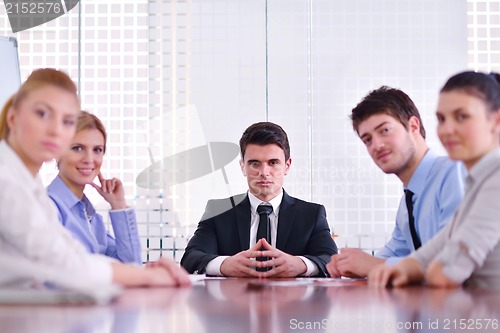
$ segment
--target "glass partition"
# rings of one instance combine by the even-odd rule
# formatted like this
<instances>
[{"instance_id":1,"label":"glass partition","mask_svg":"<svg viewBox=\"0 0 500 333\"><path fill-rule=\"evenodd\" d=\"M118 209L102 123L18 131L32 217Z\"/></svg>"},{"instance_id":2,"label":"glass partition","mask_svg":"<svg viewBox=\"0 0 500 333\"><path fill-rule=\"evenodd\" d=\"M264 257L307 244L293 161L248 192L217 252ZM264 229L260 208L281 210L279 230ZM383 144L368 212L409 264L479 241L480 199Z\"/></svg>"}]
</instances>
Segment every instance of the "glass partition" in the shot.
<instances>
[{"instance_id":1,"label":"glass partition","mask_svg":"<svg viewBox=\"0 0 500 333\"><path fill-rule=\"evenodd\" d=\"M340 246L360 246L369 252L382 246L392 230L395 214L403 189L396 177L384 174L374 165L351 126L349 112L369 90L388 85L403 89L414 99L422 114L432 148L443 152L436 138L434 112L438 89L450 74L465 69L472 59L482 61L482 51L471 54L471 45L480 47L485 38L481 19L492 11L499 12L498 5L450 0L358 0L342 1L320 0L82 0L69 13L43 25L13 34L4 7L0 2L0 35L18 38L22 80L38 67L56 67L67 71L78 84L83 108L98 115L104 122L109 132L108 147L103 170L105 175L119 177L125 184L128 202L137 209L145 262L167 254L179 261L187 241L194 231L208 199L225 197L246 191L246 180L240 171L238 141L244 129L254 122L269 120L282 125L289 135L293 160L291 171L285 181L285 189L291 195L326 205L331 230ZM47 183L58 173L54 163L48 163L41 171ZM105 216L107 206L90 187L87 194ZM479 14L472 39L466 23Z\"/></svg>"}]
</instances>

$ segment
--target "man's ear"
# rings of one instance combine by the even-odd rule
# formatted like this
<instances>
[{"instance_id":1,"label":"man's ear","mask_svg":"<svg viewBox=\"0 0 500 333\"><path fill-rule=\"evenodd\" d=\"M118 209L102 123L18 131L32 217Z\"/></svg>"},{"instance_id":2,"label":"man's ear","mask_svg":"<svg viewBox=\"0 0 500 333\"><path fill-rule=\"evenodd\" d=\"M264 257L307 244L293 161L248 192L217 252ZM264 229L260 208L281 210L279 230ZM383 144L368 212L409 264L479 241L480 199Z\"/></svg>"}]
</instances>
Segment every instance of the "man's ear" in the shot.
<instances>
[{"instance_id":1,"label":"man's ear","mask_svg":"<svg viewBox=\"0 0 500 333\"><path fill-rule=\"evenodd\" d=\"M290 157L285 163L285 170L284 175L287 175L289 171L292 161L292 160Z\"/></svg>"},{"instance_id":2,"label":"man's ear","mask_svg":"<svg viewBox=\"0 0 500 333\"><path fill-rule=\"evenodd\" d=\"M239 163L240 165L241 170L244 176L246 176L246 172L244 166L245 166L244 163L243 159L240 159Z\"/></svg>"},{"instance_id":3,"label":"man's ear","mask_svg":"<svg viewBox=\"0 0 500 333\"><path fill-rule=\"evenodd\" d=\"M420 133L420 125L421 127L420 120L415 116L411 116L408 120L409 130L410 132L415 133Z\"/></svg>"}]
</instances>

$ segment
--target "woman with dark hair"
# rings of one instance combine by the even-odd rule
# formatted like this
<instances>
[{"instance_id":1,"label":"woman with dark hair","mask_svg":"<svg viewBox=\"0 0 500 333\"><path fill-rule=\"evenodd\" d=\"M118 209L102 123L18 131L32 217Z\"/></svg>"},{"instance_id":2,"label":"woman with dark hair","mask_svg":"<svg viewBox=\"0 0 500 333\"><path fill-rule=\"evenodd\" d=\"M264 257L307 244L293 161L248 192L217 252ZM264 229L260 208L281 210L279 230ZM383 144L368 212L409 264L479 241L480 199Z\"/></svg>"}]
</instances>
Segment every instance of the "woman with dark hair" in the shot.
<instances>
[{"instance_id":1,"label":"woman with dark hair","mask_svg":"<svg viewBox=\"0 0 500 333\"><path fill-rule=\"evenodd\" d=\"M456 287L462 284L484 288L500 289L500 205L498 201L500 194L500 85L497 79L498 75L473 72L469 71L457 74L449 79L441 90L436 114L438 122L437 133L450 158L463 161L468 172L465 196L455 215L453 221L443 229L432 239L408 258L393 266L378 266L369 273L369 283L374 286L383 287L390 285L397 287L424 281L429 285L437 287Z\"/></svg>"}]
</instances>

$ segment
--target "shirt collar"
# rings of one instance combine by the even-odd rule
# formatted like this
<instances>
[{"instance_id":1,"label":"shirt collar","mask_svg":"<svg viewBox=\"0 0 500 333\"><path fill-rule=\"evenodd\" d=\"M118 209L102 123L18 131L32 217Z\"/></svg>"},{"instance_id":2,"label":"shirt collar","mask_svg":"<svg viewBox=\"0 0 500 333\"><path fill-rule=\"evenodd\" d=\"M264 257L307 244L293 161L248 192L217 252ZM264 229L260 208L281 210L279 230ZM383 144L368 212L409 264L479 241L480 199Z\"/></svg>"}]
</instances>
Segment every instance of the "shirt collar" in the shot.
<instances>
[{"instance_id":1,"label":"shirt collar","mask_svg":"<svg viewBox=\"0 0 500 333\"><path fill-rule=\"evenodd\" d=\"M475 182L480 181L490 175L492 171L495 171L498 167L498 162L500 159L500 148L497 148L483 156L470 170L466 179L466 189L470 188Z\"/></svg>"},{"instance_id":2,"label":"shirt collar","mask_svg":"<svg viewBox=\"0 0 500 333\"><path fill-rule=\"evenodd\" d=\"M279 212L280 205L283 198L283 190L282 188L280 192L275 198L271 199L268 203L273 207L273 213L277 216ZM257 211L257 208L263 201L252 194L252 193L248 192L248 196L250 201L251 209L251 210L253 214L257 214L256 209Z\"/></svg>"},{"instance_id":3,"label":"shirt collar","mask_svg":"<svg viewBox=\"0 0 500 333\"><path fill-rule=\"evenodd\" d=\"M425 182L434 163L438 156L435 152L430 149L427 150L412 176L406 188L418 196L421 192L422 193L425 187Z\"/></svg>"},{"instance_id":4,"label":"shirt collar","mask_svg":"<svg viewBox=\"0 0 500 333\"><path fill-rule=\"evenodd\" d=\"M74 194L64 182L59 175L54 178L51 184L47 188L52 196L57 196L59 201L68 207L72 207L76 205L81 201L84 205L86 210L89 215L93 215L95 212L95 210L88 199L85 194L81 200Z\"/></svg>"},{"instance_id":5,"label":"shirt collar","mask_svg":"<svg viewBox=\"0 0 500 333\"><path fill-rule=\"evenodd\" d=\"M44 191L43 185L40 177L38 174L34 177L27 168L24 163L17 154L10 146L5 140L0 140L0 162L4 163L9 166L13 173L17 175L19 182L26 186L30 187L34 191L38 191L41 189Z\"/></svg>"}]
</instances>

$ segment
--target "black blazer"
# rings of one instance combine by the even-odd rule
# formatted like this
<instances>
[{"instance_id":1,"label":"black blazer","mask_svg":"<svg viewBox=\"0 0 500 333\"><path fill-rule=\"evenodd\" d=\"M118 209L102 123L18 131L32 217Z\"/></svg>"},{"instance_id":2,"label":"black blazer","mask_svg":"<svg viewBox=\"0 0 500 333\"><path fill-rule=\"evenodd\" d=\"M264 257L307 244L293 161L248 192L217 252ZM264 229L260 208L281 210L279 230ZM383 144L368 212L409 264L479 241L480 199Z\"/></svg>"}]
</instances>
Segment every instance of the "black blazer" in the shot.
<instances>
[{"instance_id":1,"label":"black blazer","mask_svg":"<svg viewBox=\"0 0 500 333\"><path fill-rule=\"evenodd\" d=\"M181 261L181 265L191 274L204 274L208 263L217 256L231 256L249 249L251 210L249 199L247 193L229 198L208 201L205 212L193 236L190 240ZM284 191L279 213L276 247L282 251L295 256L303 256L314 262L319 267L319 277L328 277L326 265L330 260L331 255L337 254L337 247L331 236L329 227L326 218L326 209L321 205L307 202L290 196Z\"/></svg>"}]
</instances>

